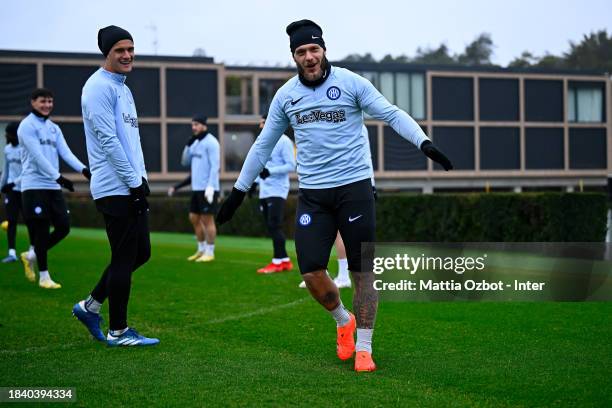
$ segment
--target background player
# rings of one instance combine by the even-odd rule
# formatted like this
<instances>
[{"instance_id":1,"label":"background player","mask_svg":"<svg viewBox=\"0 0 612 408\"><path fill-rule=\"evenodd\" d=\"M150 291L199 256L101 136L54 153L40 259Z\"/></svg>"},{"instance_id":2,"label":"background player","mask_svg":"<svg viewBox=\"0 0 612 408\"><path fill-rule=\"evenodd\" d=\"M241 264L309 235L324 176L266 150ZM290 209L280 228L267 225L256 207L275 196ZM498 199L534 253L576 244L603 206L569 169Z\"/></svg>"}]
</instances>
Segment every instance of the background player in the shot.
<instances>
[{"instance_id":1,"label":"background player","mask_svg":"<svg viewBox=\"0 0 612 408\"><path fill-rule=\"evenodd\" d=\"M197 241L197 249L195 253L186 259L190 261L201 262L209 262L214 260L215 241L217 232L214 217L216 213L219 193L220 149L219 143L215 136L208 132L207 117L199 114L192 119L192 136L188 141L182 153L181 163L185 166L190 166L191 173L189 177L168 190L168 195L172 196L175 191L191 182L192 192L189 215L189 219L193 226Z\"/></svg>"},{"instance_id":2,"label":"background player","mask_svg":"<svg viewBox=\"0 0 612 408\"><path fill-rule=\"evenodd\" d=\"M266 274L292 270L293 266L287 253L285 243L285 238L282 228L285 203L290 187L289 174L294 171L296 166L293 143L289 137L283 134L272 151L271 155L264 168L260 173L258 179L259 189L260 209L273 242L273 257L271 262L264 267L257 270L258 273ZM261 130L265 127L266 116L262 116L259 126Z\"/></svg>"},{"instance_id":3,"label":"background player","mask_svg":"<svg viewBox=\"0 0 612 408\"><path fill-rule=\"evenodd\" d=\"M7 220L8 256L1 261L4 263L14 262L18 260L16 254L16 238L17 224L19 213L23 213L22 209L21 186L21 175L22 171L21 156L22 149L18 142L17 130L19 125L17 122L12 122L7 125L5 130L6 142L4 150L4 167L0 181L1 191L4 195L4 201ZM31 239L31 235L29 232L30 246L31 257L35 257L34 251Z\"/></svg>"},{"instance_id":4,"label":"background player","mask_svg":"<svg viewBox=\"0 0 612 408\"><path fill-rule=\"evenodd\" d=\"M39 286L46 289L58 289L62 286L52 280L48 270L47 259L47 252L68 235L70 229L68 212L61 188L74 192L73 182L59 174L59 156L77 172L81 173L89 180L91 176L89 169L72 153L67 144L59 126L49 119L54 105L53 93L49 89L37 88L31 95L32 112L21 122L18 128L19 143L22 147L22 174L21 179L22 201L26 223L30 224L31 238L34 245L35 258L29 253L22 253L26 276L31 281L35 281L34 263L38 263L39 273ZM53 232L48 232L53 224Z\"/></svg>"}]
</instances>

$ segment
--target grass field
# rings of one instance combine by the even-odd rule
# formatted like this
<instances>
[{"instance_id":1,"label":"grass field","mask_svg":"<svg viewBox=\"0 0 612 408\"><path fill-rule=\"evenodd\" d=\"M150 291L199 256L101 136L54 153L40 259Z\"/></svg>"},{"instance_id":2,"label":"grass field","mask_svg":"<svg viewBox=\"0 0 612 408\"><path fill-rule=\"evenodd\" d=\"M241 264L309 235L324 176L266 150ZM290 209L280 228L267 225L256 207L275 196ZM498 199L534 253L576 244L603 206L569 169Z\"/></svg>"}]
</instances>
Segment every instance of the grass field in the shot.
<instances>
[{"instance_id":1,"label":"grass field","mask_svg":"<svg viewBox=\"0 0 612 408\"><path fill-rule=\"evenodd\" d=\"M381 303L374 339L374 355L379 371L358 375L352 371L352 362L342 362L335 357L335 323L297 284L301 281L297 272L258 277L254 270L268 262L272 243L263 239L219 237L214 264L193 264L184 260L195 248L191 235L158 233L152 235L152 260L134 275L129 320L131 325L144 334L161 338L161 345L146 349L110 349L91 340L83 327L71 316L72 305L89 293L107 262L109 252L104 231L73 229L69 237L49 254L51 276L64 286L60 291L45 291L25 280L21 264L0 265L0 386L37 386L76 387L78 406L326 406L612 406L612 303ZM351 289L342 289L344 304L351 305ZM20 248L25 248L24 232L19 230ZM5 252L6 238L3 233L0 248ZM105 304L102 315L108 316Z\"/></svg>"}]
</instances>

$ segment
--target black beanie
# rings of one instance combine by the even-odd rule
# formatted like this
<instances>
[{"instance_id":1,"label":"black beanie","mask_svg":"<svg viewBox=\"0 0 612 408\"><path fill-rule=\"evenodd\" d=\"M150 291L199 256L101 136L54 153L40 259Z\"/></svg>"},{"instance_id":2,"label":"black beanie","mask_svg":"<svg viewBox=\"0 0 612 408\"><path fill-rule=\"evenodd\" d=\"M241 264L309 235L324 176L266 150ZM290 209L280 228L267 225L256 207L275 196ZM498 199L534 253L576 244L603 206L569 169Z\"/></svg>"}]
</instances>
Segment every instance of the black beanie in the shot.
<instances>
[{"instance_id":1,"label":"black beanie","mask_svg":"<svg viewBox=\"0 0 612 408\"><path fill-rule=\"evenodd\" d=\"M199 114L197 115L195 115L192 119L192 121L201 123L203 125L207 126L207 117L203 115Z\"/></svg>"},{"instance_id":2,"label":"black beanie","mask_svg":"<svg viewBox=\"0 0 612 408\"><path fill-rule=\"evenodd\" d=\"M311 20L304 19L294 22L287 26L286 31L290 38L290 49L293 54L298 47L307 44L317 44L326 50L324 39L322 37L322 31L321 27Z\"/></svg>"},{"instance_id":3,"label":"black beanie","mask_svg":"<svg viewBox=\"0 0 612 408\"><path fill-rule=\"evenodd\" d=\"M6 126L5 131L7 133L10 135L17 136L17 131L19 124L18 122L11 122Z\"/></svg>"},{"instance_id":4,"label":"black beanie","mask_svg":"<svg viewBox=\"0 0 612 408\"><path fill-rule=\"evenodd\" d=\"M98 35L98 46L104 56L106 57L114 45L118 42L122 40L128 39L133 41L131 34L126 30L116 26L112 25L103 28L99 30Z\"/></svg>"}]
</instances>

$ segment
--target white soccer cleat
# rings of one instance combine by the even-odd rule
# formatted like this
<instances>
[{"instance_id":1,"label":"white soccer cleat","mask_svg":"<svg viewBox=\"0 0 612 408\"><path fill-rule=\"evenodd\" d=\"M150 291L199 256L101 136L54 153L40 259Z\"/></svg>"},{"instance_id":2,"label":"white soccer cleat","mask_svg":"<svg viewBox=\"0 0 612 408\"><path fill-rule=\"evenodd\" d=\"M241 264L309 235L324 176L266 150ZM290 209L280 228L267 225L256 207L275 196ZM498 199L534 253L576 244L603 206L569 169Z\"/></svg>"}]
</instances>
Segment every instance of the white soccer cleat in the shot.
<instances>
[{"instance_id":1,"label":"white soccer cleat","mask_svg":"<svg viewBox=\"0 0 612 408\"><path fill-rule=\"evenodd\" d=\"M335 277L334 282L338 288L351 288L352 284L350 278L344 279L336 278Z\"/></svg>"}]
</instances>

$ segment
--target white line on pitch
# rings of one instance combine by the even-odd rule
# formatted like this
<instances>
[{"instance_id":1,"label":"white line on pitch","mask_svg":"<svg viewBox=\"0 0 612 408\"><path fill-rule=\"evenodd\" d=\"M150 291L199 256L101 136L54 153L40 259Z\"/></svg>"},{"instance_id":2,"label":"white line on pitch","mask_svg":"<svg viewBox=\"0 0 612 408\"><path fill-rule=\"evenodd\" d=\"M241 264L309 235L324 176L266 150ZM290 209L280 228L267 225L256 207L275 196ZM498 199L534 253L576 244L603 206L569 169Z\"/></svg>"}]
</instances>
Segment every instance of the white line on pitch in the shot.
<instances>
[{"instance_id":1,"label":"white line on pitch","mask_svg":"<svg viewBox=\"0 0 612 408\"><path fill-rule=\"evenodd\" d=\"M305 297L289 303L280 305L263 308L250 312L210 320L201 324L216 324L236 320L248 318L273 312L278 310L295 306L311 298L309 297Z\"/></svg>"},{"instance_id":2,"label":"white line on pitch","mask_svg":"<svg viewBox=\"0 0 612 408\"><path fill-rule=\"evenodd\" d=\"M60 345L49 345L45 346L29 347L24 349L18 350L0 350L0 355L12 355L33 353L49 351L67 350L78 346L82 343L67 343Z\"/></svg>"}]
</instances>

